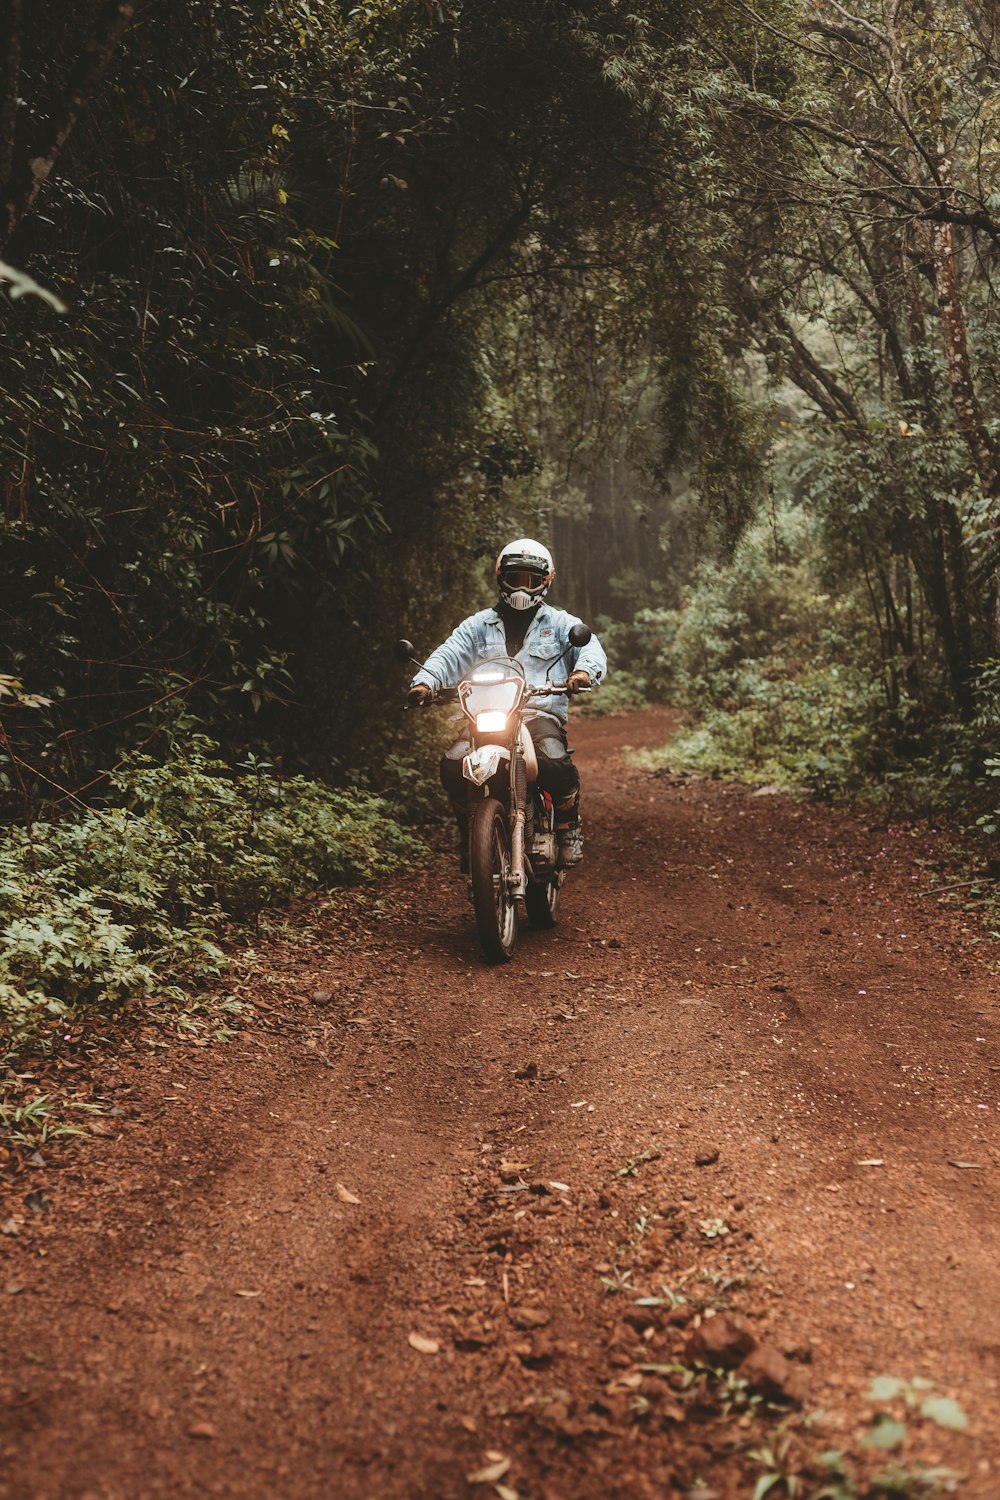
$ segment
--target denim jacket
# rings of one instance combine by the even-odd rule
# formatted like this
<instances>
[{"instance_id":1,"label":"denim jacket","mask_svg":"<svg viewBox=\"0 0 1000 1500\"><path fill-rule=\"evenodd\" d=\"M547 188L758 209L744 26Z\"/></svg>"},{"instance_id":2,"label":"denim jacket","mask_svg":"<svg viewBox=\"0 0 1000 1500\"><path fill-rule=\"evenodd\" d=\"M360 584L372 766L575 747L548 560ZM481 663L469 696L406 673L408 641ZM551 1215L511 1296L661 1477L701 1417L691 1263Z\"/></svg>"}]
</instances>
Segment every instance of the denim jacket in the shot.
<instances>
[{"instance_id":1,"label":"denim jacket","mask_svg":"<svg viewBox=\"0 0 1000 1500\"><path fill-rule=\"evenodd\" d=\"M563 685L573 670L585 670L595 685L603 680L607 672L607 657L595 635L585 647L576 648L569 646L569 630L580 621L577 616L542 603L527 630L523 644L515 658L523 667L527 684L540 687L547 681ZM413 685L424 684L432 688L457 686L475 666L489 659L507 656L504 622L496 608L489 608L464 619L446 640L431 654L412 680ZM546 712L564 723L569 715L566 696L547 696L531 700L531 712Z\"/></svg>"}]
</instances>

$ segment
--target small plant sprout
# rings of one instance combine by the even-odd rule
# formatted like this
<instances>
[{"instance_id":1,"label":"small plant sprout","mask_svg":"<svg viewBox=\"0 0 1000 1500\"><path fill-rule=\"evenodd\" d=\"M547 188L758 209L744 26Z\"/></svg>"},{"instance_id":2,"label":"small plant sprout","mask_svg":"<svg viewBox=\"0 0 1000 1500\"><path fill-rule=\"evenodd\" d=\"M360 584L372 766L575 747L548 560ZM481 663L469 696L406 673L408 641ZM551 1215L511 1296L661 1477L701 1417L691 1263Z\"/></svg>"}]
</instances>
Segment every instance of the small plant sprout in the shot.
<instances>
[{"instance_id":1,"label":"small plant sprout","mask_svg":"<svg viewBox=\"0 0 1000 1500\"><path fill-rule=\"evenodd\" d=\"M636 1156L628 1158L625 1165L618 1172L618 1177L633 1177L638 1176L639 1168L644 1164L661 1158L661 1152L655 1148L648 1148Z\"/></svg>"},{"instance_id":2,"label":"small plant sprout","mask_svg":"<svg viewBox=\"0 0 1000 1500\"><path fill-rule=\"evenodd\" d=\"M874 1493L884 1492L895 1500L932 1500L937 1497L955 1493L964 1478L961 1473L942 1466L927 1466L920 1464L910 1467L894 1461L887 1469L873 1476L872 1484L878 1487Z\"/></svg>"},{"instance_id":3,"label":"small plant sprout","mask_svg":"<svg viewBox=\"0 0 1000 1500\"><path fill-rule=\"evenodd\" d=\"M635 1290L632 1280L633 1274L632 1270L616 1267L613 1272L600 1278L602 1284L609 1295Z\"/></svg>"},{"instance_id":4,"label":"small plant sprout","mask_svg":"<svg viewBox=\"0 0 1000 1500\"><path fill-rule=\"evenodd\" d=\"M765 1500L766 1496L784 1495L789 1500L794 1500L802 1493L800 1476L790 1469L791 1438L787 1433L775 1438L771 1443L749 1453L748 1457L764 1467L765 1472L760 1475L752 1493L752 1500Z\"/></svg>"},{"instance_id":5,"label":"small plant sprout","mask_svg":"<svg viewBox=\"0 0 1000 1500\"><path fill-rule=\"evenodd\" d=\"M59 1106L59 1113L55 1112L50 1096L43 1094L23 1103L13 1103L0 1098L0 1132L15 1144L37 1148L54 1139L87 1135L86 1130L60 1117L63 1111L72 1110L85 1114L103 1114L100 1106L77 1101L70 1101Z\"/></svg>"},{"instance_id":6,"label":"small plant sprout","mask_svg":"<svg viewBox=\"0 0 1000 1500\"><path fill-rule=\"evenodd\" d=\"M892 1376L879 1376L872 1381L868 1394L868 1400L875 1403L903 1402L908 1412L915 1413L938 1426L952 1431L963 1432L970 1426L968 1416L954 1399L935 1394L935 1382L921 1376L908 1380ZM885 1414L878 1414L875 1420L876 1425Z\"/></svg>"}]
</instances>

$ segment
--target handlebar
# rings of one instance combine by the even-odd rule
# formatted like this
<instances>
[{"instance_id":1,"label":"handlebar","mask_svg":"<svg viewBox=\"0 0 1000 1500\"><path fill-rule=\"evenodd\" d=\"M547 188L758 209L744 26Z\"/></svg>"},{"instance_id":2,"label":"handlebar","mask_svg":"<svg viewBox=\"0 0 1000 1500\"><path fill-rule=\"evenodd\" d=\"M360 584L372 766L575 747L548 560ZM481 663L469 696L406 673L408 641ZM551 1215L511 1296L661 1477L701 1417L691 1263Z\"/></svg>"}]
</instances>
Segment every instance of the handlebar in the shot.
<instances>
[{"instance_id":1,"label":"handlebar","mask_svg":"<svg viewBox=\"0 0 1000 1500\"><path fill-rule=\"evenodd\" d=\"M581 693L589 693L593 691L593 686L570 688L569 683L559 685L553 684L525 687L525 698L531 698L555 696L574 696ZM430 694L420 703L406 703L405 708L415 707L420 708L450 704L458 701L458 688L442 687L431 690Z\"/></svg>"},{"instance_id":2,"label":"handlebar","mask_svg":"<svg viewBox=\"0 0 1000 1500\"><path fill-rule=\"evenodd\" d=\"M404 709L417 708L425 708L458 702L458 688L439 688L432 689L428 696L419 702L405 702Z\"/></svg>"}]
</instances>

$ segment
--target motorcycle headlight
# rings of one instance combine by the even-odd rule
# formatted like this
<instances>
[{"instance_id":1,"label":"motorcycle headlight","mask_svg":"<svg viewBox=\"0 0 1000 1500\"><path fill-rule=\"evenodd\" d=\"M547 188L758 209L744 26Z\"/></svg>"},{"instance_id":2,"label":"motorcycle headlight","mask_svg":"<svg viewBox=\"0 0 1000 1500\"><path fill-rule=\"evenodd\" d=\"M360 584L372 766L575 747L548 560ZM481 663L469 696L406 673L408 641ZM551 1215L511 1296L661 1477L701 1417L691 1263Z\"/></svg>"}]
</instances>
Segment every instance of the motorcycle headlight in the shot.
<instances>
[{"instance_id":1,"label":"motorcycle headlight","mask_svg":"<svg viewBox=\"0 0 1000 1500\"><path fill-rule=\"evenodd\" d=\"M507 713L499 710L490 710L476 713L476 728L478 732L488 732L501 733L506 729L507 721Z\"/></svg>"}]
</instances>

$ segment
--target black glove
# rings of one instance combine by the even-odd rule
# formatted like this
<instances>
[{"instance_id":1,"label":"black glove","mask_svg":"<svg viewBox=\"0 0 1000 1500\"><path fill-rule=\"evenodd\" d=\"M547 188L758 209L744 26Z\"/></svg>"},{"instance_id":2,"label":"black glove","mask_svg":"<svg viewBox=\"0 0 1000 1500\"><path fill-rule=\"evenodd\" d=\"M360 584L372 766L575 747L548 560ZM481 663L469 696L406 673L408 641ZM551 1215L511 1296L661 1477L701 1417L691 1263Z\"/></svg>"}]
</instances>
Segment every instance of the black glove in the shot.
<instances>
[{"instance_id":1,"label":"black glove","mask_svg":"<svg viewBox=\"0 0 1000 1500\"><path fill-rule=\"evenodd\" d=\"M429 701L432 695L432 690L427 684L414 684L409 689L407 697L408 704L413 707L422 707Z\"/></svg>"}]
</instances>

